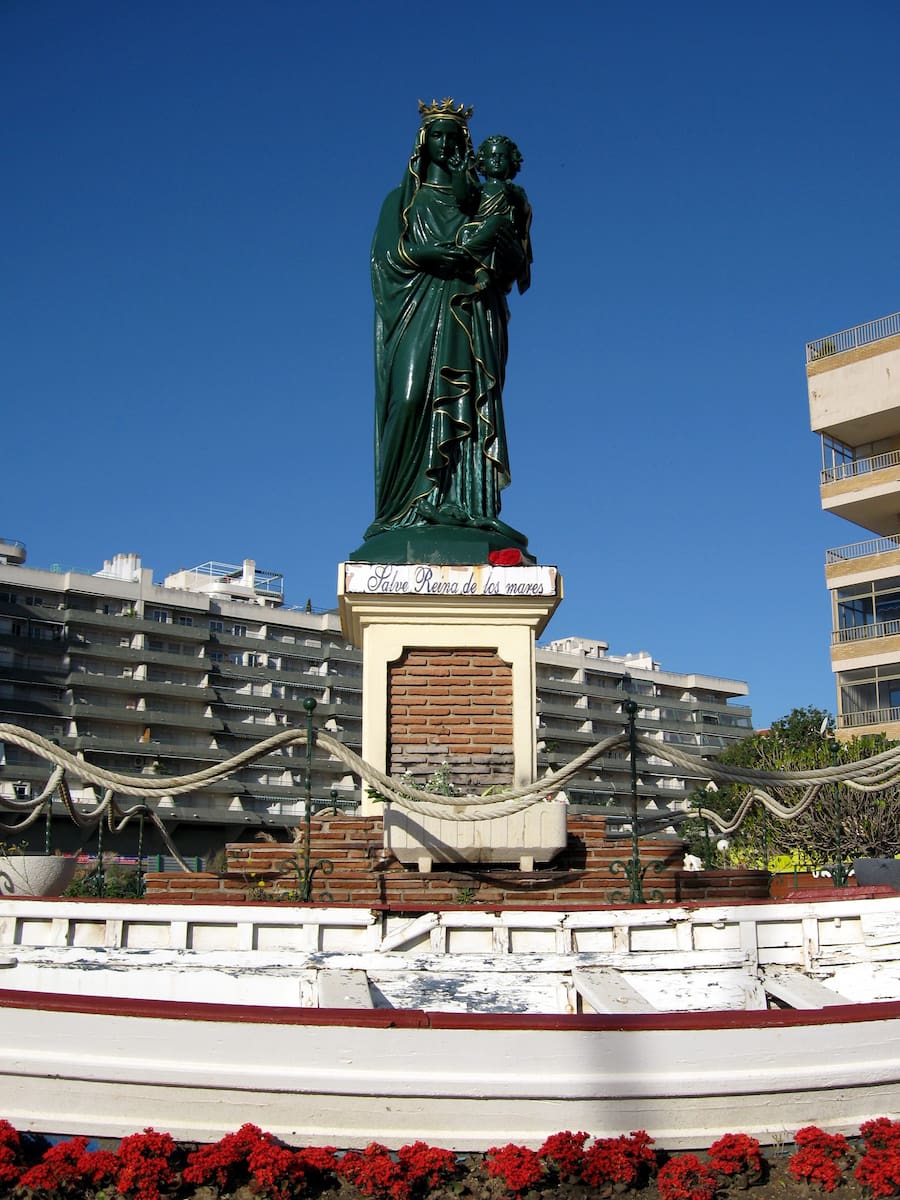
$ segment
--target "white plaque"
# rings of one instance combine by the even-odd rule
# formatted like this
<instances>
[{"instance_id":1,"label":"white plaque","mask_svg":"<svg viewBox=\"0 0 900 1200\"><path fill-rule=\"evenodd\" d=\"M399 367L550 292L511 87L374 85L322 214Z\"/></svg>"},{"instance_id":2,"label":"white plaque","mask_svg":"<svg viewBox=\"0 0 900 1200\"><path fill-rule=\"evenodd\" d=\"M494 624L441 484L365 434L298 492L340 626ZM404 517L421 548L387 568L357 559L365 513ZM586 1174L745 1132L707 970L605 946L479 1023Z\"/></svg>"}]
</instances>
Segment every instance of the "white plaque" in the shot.
<instances>
[{"instance_id":1,"label":"white plaque","mask_svg":"<svg viewBox=\"0 0 900 1200\"><path fill-rule=\"evenodd\" d=\"M345 594L465 596L480 597L554 597L557 593L558 572L556 567L536 565L531 566L457 565L437 565L423 564L401 565L359 563L347 562L345 566Z\"/></svg>"}]
</instances>

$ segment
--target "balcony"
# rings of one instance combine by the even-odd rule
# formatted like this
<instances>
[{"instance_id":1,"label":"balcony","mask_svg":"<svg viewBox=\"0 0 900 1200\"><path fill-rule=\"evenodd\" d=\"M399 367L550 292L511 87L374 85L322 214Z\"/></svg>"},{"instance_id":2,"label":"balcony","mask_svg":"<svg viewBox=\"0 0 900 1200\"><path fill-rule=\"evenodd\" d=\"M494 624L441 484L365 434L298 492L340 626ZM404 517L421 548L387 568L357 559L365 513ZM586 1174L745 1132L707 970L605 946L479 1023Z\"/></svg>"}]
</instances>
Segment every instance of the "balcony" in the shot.
<instances>
[{"instance_id":1,"label":"balcony","mask_svg":"<svg viewBox=\"0 0 900 1200\"><path fill-rule=\"evenodd\" d=\"M893 314L819 339L807 345L807 370L811 428L815 431L826 434L852 448L893 438L897 434L900 411L900 314Z\"/></svg>"},{"instance_id":2,"label":"balcony","mask_svg":"<svg viewBox=\"0 0 900 1200\"><path fill-rule=\"evenodd\" d=\"M874 538L826 550L826 580L830 589L841 583L870 578L887 576L900 573L900 535Z\"/></svg>"},{"instance_id":3,"label":"balcony","mask_svg":"<svg viewBox=\"0 0 900 1200\"><path fill-rule=\"evenodd\" d=\"M808 364L862 347L895 335L900 334L900 312L815 340L806 345L806 360Z\"/></svg>"},{"instance_id":4,"label":"balcony","mask_svg":"<svg viewBox=\"0 0 900 1200\"><path fill-rule=\"evenodd\" d=\"M889 729L890 725L900 727L900 706L841 714L838 717L838 730L854 730L866 732L884 731L888 736L893 738L897 736L898 729Z\"/></svg>"},{"instance_id":5,"label":"balcony","mask_svg":"<svg viewBox=\"0 0 900 1200\"><path fill-rule=\"evenodd\" d=\"M900 507L900 450L894 449L872 456L840 463L821 470L821 502L823 510L844 518L865 528L884 535L892 534L897 530Z\"/></svg>"},{"instance_id":6,"label":"balcony","mask_svg":"<svg viewBox=\"0 0 900 1200\"><path fill-rule=\"evenodd\" d=\"M890 620L863 625L847 627L833 631L832 636L832 645L837 646L872 639L900 636L900 620Z\"/></svg>"}]
</instances>

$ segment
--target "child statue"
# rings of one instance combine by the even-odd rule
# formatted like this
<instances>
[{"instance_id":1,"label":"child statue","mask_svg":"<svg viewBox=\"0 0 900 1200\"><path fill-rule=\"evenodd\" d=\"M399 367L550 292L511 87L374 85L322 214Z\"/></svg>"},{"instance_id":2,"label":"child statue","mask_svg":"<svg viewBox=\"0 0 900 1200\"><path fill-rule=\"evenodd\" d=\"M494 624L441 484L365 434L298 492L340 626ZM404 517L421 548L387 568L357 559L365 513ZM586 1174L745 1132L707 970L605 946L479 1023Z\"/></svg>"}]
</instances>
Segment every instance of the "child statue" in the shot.
<instances>
[{"instance_id":1,"label":"child statue","mask_svg":"<svg viewBox=\"0 0 900 1200\"><path fill-rule=\"evenodd\" d=\"M530 265L532 261L530 234L532 211L524 190L512 181L521 168L523 158L516 144L505 135L492 135L483 141L476 152L475 165L485 181L477 186L478 206L475 220L463 225L458 241L476 261L475 280L477 289L482 290L498 282L508 292L515 281L521 294L530 286ZM510 278L502 251L500 231L504 223L511 226L524 254L524 261L520 260L517 274ZM465 203L460 193L463 183L459 172L454 179L454 189L460 202Z\"/></svg>"}]
</instances>

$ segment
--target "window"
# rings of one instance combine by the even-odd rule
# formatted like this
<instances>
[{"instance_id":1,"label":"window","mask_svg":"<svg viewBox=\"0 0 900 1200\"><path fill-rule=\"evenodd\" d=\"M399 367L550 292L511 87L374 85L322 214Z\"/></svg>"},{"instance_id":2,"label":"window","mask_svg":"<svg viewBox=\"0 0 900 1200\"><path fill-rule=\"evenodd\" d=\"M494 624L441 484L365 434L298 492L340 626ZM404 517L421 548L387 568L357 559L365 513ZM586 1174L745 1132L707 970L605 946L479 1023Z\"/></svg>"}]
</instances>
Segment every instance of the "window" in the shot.
<instances>
[{"instance_id":1,"label":"window","mask_svg":"<svg viewBox=\"0 0 900 1200\"><path fill-rule=\"evenodd\" d=\"M184 626L193 626L193 617L189 615L179 615L177 619L177 624Z\"/></svg>"},{"instance_id":2,"label":"window","mask_svg":"<svg viewBox=\"0 0 900 1200\"><path fill-rule=\"evenodd\" d=\"M161 623L169 623L170 619L170 613L166 610L152 608L148 610L147 617L149 619Z\"/></svg>"},{"instance_id":3,"label":"window","mask_svg":"<svg viewBox=\"0 0 900 1200\"><path fill-rule=\"evenodd\" d=\"M247 637L247 626L244 624L236 623L232 625L232 635L236 637Z\"/></svg>"},{"instance_id":4,"label":"window","mask_svg":"<svg viewBox=\"0 0 900 1200\"><path fill-rule=\"evenodd\" d=\"M209 630L212 634L224 632L224 621L216 619L211 619L209 623Z\"/></svg>"},{"instance_id":5,"label":"window","mask_svg":"<svg viewBox=\"0 0 900 1200\"><path fill-rule=\"evenodd\" d=\"M224 661L224 653L221 651L211 651L209 655L209 659L213 662L220 662Z\"/></svg>"}]
</instances>

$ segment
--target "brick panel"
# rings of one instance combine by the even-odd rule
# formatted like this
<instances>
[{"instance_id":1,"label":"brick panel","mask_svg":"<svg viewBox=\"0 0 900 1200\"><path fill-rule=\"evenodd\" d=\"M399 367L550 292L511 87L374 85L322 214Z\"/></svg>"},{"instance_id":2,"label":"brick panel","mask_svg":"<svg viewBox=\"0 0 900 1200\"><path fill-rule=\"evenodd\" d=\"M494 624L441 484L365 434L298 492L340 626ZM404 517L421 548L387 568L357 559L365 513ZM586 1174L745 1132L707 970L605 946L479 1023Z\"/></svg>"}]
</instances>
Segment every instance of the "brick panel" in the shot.
<instances>
[{"instance_id":1,"label":"brick panel","mask_svg":"<svg viewBox=\"0 0 900 1200\"><path fill-rule=\"evenodd\" d=\"M384 858L381 817L327 814L312 820L312 859L329 858L335 866L331 874L314 876L312 902L322 904L326 887L334 903L361 905L453 906L462 903L462 895L478 904L585 907L610 905L612 892L627 895L628 883L621 872L612 873L610 864L630 858L630 842L606 840L603 817L570 816L567 845L550 867L532 872L477 866L421 873ZM225 875L169 873L147 875L147 897L153 900L240 902L260 897L276 900L279 894L297 890L296 872L283 870L303 849L289 844L255 842L228 845ZM641 840L641 864L651 864L644 881L646 895L659 888L667 900L714 901L764 898L768 879L763 872L681 872L683 850L677 841L647 839ZM664 869L658 874L651 865L660 861Z\"/></svg>"},{"instance_id":2,"label":"brick panel","mask_svg":"<svg viewBox=\"0 0 900 1200\"><path fill-rule=\"evenodd\" d=\"M388 771L395 776L409 772L421 786L445 762L449 763L454 784L465 792L511 783L513 775L512 667L489 648L426 648L406 650L402 657L388 667Z\"/></svg>"}]
</instances>

